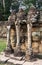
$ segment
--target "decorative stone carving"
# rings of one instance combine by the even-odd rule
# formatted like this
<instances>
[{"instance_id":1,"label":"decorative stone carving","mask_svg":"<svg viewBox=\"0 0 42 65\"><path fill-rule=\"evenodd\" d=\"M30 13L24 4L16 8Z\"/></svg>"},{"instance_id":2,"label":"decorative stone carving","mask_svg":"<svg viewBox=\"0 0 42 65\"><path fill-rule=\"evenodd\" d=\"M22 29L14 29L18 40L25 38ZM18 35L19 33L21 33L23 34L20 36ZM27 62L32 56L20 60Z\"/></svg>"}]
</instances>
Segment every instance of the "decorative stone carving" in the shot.
<instances>
[{"instance_id":1,"label":"decorative stone carving","mask_svg":"<svg viewBox=\"0 0 42 65\"><path fill-rule=\"evenodd\" d=\"M19 12L17 14L17 19L15 25L16 23L16 27L17 35L17 45L20 44L20 32L19 34L20 30L20 22L21 24L24 19L25 18L26 18L25 14L23 9L19 9Z\"/></svg>"},{"instance_id":2,"label":"decorative stone carving","mask_svg":"<svg viewBox=\"0 0 42 65\"><path fill-rule=\"evenodd\" d=\"M8 17L8 25L11 25L15 23L17 16L16 17L16 12L14 10L10 13L12 14Z\"/></svg>"},{"instance_id":3,"label":"decorative stone carving","mask_svg":"<svg viewBox=\"0 0 42 65\"><path fill-rule=\"evenodd\" d=\"M14 10L11 12L11 15L9 16L9 18L8 18L8 24L7 24L7 51L6 52L10 49L11 49L11 53L13 49L12 46L13 43L11 41L13 41L13 39L10 39L10 30L11 30L11 26L15 24L15 21L16 21L16 12ZM12 38L15 38L12 36ZM14 26L15 27L15 26ZM11 46L11 47L10 46ZM10 47L10 48L9 47Z\"/></svg>"},{"instance_id":4,"label":"decorative stone carving","mask_svg":"<svg viewBox=\"0 0 42 65\"><path fill-rule=\"evenodd\" d=\"M16 46L16 47L14 51L16 52L14 52L15 54L13 55L18 55L18 53L21 57L20 45L20 24L24 18L24 12L21 8L17 14L17 19L15 23L16 27L17 41Z\"/></svg>"},{"instance_id":5,"label":"decorative stone carving","mask_svg":"<svg viewBox=\"0 0 42 65\"><path fill-rule=\"evenodd\" d=\"M28 23L32 23L37 22L37 17L39 12L38 12L34 6L31 6L29 11L28 14L27 19L28 17L27 21L28 19Z\"/></svg>"},{"instance_id":6,"label":"decorative stone carving","mask_svg":"<svg viewBox=\"0 0 42 65\"><path fill-rule=\"evenodd\" d=\"M38 12L37 12L35 7L33 6L31 6L27 16L27 31L28 35L27 33L28 37L28 47L26 52L26 56L29 56L29 59L27 57L27 60L29 60L32 58L32 47L31 43L32 43L31 37L32 33L32 23L37 22L37 19L36 19Z\"/></svg>"}]
</instances>

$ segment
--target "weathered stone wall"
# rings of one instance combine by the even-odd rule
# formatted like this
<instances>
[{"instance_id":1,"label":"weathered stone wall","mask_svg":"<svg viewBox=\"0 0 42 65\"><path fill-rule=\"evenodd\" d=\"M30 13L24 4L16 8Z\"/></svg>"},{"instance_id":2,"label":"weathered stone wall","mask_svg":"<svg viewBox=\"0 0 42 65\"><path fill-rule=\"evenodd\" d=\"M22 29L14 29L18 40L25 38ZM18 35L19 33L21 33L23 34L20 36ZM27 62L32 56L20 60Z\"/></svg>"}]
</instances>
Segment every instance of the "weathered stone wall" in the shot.
<instances>
[{"instance_id":1,"label":"weathered stone wall","mask_svg":"<svg viewBox=\"0 0 42 65\"><path fill-rule=\"evenodd\" d=\"M32 29L32 48L34 53L42 53L42 24L37 25L39 26L34 26ZM3 37L1 38L6 38L7 36L7 30L5 22L7 21L5 21L3 25L1 22L0 27L0 38ZM21 47L23 50L24 52L26 50L27 42L24 43L26 44L22 44Z\"/></svg>"},{"instance_id":2,"label":"weathered stone wall","mask_svg":"<svg viewBox=\"0 0 42 65\"><path fill-rule=\"evenodd\" d=\"M34 27L33 25L32 32L32 46L33 52L40 53L42 53L42 23L37 23ZM36 27L36 25L37 25L37 26Z\"/></svg>"}]
</instances>

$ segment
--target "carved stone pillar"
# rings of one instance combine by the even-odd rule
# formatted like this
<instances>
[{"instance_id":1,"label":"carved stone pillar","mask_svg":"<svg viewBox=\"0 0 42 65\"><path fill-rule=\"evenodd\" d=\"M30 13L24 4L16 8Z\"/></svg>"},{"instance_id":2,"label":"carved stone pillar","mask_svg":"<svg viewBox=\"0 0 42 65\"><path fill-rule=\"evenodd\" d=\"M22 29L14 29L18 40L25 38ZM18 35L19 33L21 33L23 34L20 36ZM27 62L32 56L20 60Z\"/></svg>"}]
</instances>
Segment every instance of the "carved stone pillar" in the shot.
<instances>
[{"instance_id":1,"label":"carved stone pillar","mask_svg":"<svg viewBox=\"0 0 42 65\"><path fill-rule=\"evenodd\" d=\"M6 47L7 45L6 50L9 46L10 42L10 27L12 26L7 26L7 43Z\"/></svg>"},{"instance_id":2,"label":"carved stone pillar","mask_svg":"<svg viewBox=\"0 0 42 65\"><path fill-rule=\"evenodd\" d=\"M16 30L17 42L16 46L18 47L20 43L20 26L18 22L16 25Z\"/></svg>"},{"instance_id":3,"label":"carved stone pillar","mask_svg":"<svg viewBox=\"0 0 42 65\"><path fill-rule=\"evenodd\" d=\"M27 28L28 38L28 47L29 55L31 55L31 44L32 42L31 37L32 31L31 33L32 26L31 22L30 24L27 24Z\"/></svg>"},{"instance_id":4,"label":"carved stone pillar","mask_svg":"<svg viewBox=\"0 0 42 65\"><path fill-rule=\"evenodd\" d=\"M17 40L16 49L15 47L14 54L16 56L21 56L19 57L23 56L24 52L21 51L20 42L20 24L21 20L17 21L16 22L16 28Z\"/></svg>"},{"instance_id":5,"label":"carved stone pillar","mask_svg":"<svg viewBox=\"0 0 42 65\"><path fill-rule=\"evenodd\" d=\"M27 46L28 44L27 48L28 47L26 51L26 60L30 60L31 59L32 49L31 43L32 43L31 37L32 31L31 33L32 25L30 22L28 25L27 23L27 34L28 38L28 42Z\"/></svg>"}]
</instances>

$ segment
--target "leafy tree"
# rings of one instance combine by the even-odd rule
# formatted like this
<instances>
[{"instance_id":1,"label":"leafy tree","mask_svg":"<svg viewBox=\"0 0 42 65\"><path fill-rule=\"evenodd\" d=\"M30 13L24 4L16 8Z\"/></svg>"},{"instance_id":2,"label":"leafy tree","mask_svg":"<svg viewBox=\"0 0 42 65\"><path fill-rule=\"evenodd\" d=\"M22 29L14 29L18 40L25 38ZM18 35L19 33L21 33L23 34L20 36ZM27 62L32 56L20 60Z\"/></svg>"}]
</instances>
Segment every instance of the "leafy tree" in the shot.
<instances>
[{"instance_id":1,"label":"leafy tree","mask_svg":"<svg viewBox=\"0 0 42 65\"><path fill-rule=\"evenodd\" d=\"M11 0L5 0L5 10L3 15L5 19L6 20L7 20L9 15L10 15L10 12Z\"/></svg>"},{"instance_id":2,"label":"leafy tree","mask_svg":"<svg viewBox=\"0 0 42 65\"><path fill-rule=\"evenodd\" d=\"M7 14L7 16L4 16L7 18L8 17L10 13L10 9L14 10L14 8L17 12L19 7L19 2L16 0L5 0L5 14Z\"/></svg>"},{"instance_id":3,"label":"leafy tree","mask_svg":"<svg viewBox=\"0 0 42 65\"><path fill-rule=\"evenodd\" d=\"M19 7L19 2L16 0L12 0L11 5L11 9L15 10L14 9L17 11L18 11Z\"/></svg>"},{"instance_id":4,"label":"leafy tree","mask_svg":"<svg viewBox=\"0 0 42 65\"><path fill-rule=\"evenodd\" d=\"M23 4L26 6L27 6L28 9L32 4L35 5L36 1L37 0L23 0Z\"/></svg>"},{"instance_id":5,"label":"leafy tree","mask_svg":"<svg viewBox=\"0 0 42 65\"><path fill-rule=\"evenodd\" d=\"M24 4L27 8L28 10L32 4L33 5L38 8L40 8L42 5L42 0L23 0L23 6Z\"/></svg>"},{"instance_id":6,"label":"leafy tree","mask_svg":"<svg viewBox=\"0 0 42 65\"><path fill-rule=\"evenodd\" d=\"M19 7L19 2L16 0L0 0L0 9L1 13L5 19L6 20L7 20L9 15L10 15L10 7L12 9L16 9L17 12Z\"/></svg>"},{"instance_id":7,"label":"leafy tree","mask_svg":"<svg viewBox=\"0 0 42 65\"><path fill-rule=\"evenodd\" d=\"M41 8L42 10L42 0L0 0L0 14L4 16L2 17L4 17L6 21L7 19L10 14L10 9L14 9L12 10L16 9L14 10L18 11L20 3L21 4L25 6L26 6L26 13L32 4L33 5L37 7L39 10Z\"/></svg>"},{"instance_id":8,"label":"leafy tree","mask_svg":"<svg viewBox=\"0 0 42 65\"><path fill-rule=\"evenodd\" d=\"M9 13L10 12L11 0L5 0L5 13Z\"/></svg>"},{"instance_id":9,"label":"leafy tree","mask_svg":"<svg viewBox=\"0 0 42 65\"><path fill-rule=\"evenodd\" d=\"M3 9L4 11L2 0L0 0L0 20L3 20L4 16L3 18L3 12L4 14Z\"/></svg>"}]
</instances>

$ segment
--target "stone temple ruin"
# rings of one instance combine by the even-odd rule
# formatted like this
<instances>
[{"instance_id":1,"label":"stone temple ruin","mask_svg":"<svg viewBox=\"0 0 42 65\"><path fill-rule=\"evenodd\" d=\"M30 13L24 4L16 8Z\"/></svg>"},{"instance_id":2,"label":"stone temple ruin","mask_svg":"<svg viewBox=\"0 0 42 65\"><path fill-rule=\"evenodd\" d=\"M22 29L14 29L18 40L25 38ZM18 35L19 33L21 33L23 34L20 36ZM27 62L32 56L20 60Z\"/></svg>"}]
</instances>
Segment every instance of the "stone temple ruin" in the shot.
<instances>
[{"instance_id":1,"label":"stone temple ruin","mask_svg":"<svg viewBox=\"0 0 42 65\"><path fill-rule=\"evenodd\" d=\"M39 11L33 6L31 6L29 12L27 14L23 12L25 11L22 9L20 9L17 13L14 11L11 12L11 14L8 19L7 28L7 45L5 53L7 55L8 52L10 54L13 53L15 57L16 56L21 56L25 57L25 60L29 60L33 58L35 55L42 54L42 11L41 10Z\"/></svg>"}]
</instances>

